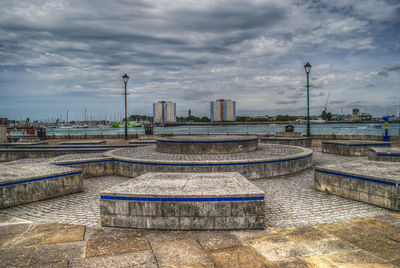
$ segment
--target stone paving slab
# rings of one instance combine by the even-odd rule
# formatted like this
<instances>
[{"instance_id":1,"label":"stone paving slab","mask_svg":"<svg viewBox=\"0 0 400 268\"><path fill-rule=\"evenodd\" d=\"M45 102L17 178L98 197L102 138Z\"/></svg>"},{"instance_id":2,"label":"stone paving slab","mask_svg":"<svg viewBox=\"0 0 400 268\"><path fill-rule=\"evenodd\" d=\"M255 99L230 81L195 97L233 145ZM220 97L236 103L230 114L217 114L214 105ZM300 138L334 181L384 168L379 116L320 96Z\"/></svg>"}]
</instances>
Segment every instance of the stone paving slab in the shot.
<instances>
[{"instance_id":1,"label":"stone paving slab","mask_svg":"<svg viewBox=\"0 0 400 268\"><path fill-rule=\"evenodd\" d=\"M288 228L271 228L264 230L226 232L150 231L127 230L112 228L85 228L85 240L69 241L70 234L66 233L66 229L73 228L72 225L47 224L39 224L32 230L25 231L11 243L0 249L0 266L9 267L230 267L358 267L398 267L400 260L400 226L396 225L400 220L400 213L394 213L386 216L313 226ZM49 237L48 229L52 230L53 242L37 245L37 236ZM9 223L21 221L15 218L0 216L0 221ZM23 235L31 232L37 233L29 241ZM98 254L93 255L87 254L93 250ZM26 242L20 243L20 238ZM130 251L125 253L125 249Z\"/></svg>"},{"instance_id":2,"label":"stone paving slab","mask_svg":"<svg viewBox=\"0 0 400 268\"><path fill-rule=\"evenodd\" d=\"M149 240L154 253L160 267L215 267L215 263L211 260L192 236L188 232L182 233L177 232L163 233L156 233L149 233Z\"/></svg>"}]
</instances>

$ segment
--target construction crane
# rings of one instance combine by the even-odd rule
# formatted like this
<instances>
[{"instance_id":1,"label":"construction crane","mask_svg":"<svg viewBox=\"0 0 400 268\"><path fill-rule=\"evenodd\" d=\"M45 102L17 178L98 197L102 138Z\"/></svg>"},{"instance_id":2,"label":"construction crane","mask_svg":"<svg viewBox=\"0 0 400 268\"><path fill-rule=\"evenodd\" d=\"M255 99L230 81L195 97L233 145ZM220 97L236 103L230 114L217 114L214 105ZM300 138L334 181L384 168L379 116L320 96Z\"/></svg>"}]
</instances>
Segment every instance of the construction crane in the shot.
<instances>
[{"instance_id":1,"label":"construction crane","mask_svg":"<svg viewBox=\"0 0 400 268\"><path fill-rule=\"evenodd\" d=\"M330 91L329 90L327 99L324 109L325 113L327 113L327 107L329 100L330 95Z\"/></svg>"}]
</instances>

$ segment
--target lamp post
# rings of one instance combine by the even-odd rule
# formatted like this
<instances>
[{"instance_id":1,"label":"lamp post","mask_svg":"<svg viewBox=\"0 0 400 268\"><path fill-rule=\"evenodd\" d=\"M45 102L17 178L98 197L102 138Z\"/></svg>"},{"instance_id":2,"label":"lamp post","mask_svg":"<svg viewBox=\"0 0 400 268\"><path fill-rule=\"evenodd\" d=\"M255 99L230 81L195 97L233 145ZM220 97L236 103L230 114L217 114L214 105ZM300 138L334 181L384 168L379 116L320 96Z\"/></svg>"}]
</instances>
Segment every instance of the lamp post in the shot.
<instances>
[{"instance_id":1,"label":"lamp post","mask_svg":"<svg viewBox=\"0 0 400 268\"><path fill-rule=\"evenodd\" d=\"M124 92L125 98L125 140L128 140L128 126L127 109L127 85L129 78L130 77L126 74L125 73L122 77L123 80L125 85L125 94Z\"/></svg>"},{"instance_id":2,"label":"lamp post","mask_svg":"<svg viewBox=\"0 0 400 268\"><path fill-rule=\"evenodd\" d=\"M307 75L307 124L306 133L307 137L310 137L310 123L309 106L309 74L312 66L311 66L308 61L305 66L304 64L305 71Z\"/></svg>"}]
</instances>

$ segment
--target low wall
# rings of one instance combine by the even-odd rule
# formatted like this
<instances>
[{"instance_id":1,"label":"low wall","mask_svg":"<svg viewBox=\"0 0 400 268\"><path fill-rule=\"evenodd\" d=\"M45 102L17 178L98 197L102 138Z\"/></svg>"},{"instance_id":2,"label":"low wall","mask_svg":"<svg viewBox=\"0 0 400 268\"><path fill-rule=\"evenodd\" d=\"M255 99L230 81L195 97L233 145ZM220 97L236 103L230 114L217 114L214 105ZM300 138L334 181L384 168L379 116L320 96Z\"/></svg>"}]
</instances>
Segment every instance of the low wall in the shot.
<instances>
[{"instance_id":1,"label":"low wall","mask_svg":"<svg viewBox=\"0 0 400 268\"><path fill-rule=\"evenodd\" d=\"M228 162L215 164L211 163L182 163L148 162L131 161L114 158L114 167L118 176L135 177L150 172L171 172L192 173L221 172L238 172L249 179L260 179L273 177L298 172L311 167L313 163L312 158L312 154L293 158L280 159L269 161L252 162L250 161L242 163L232 163Z\"/></svg>"},{"instance_id":2,"label":"low wall","mask_svg":"<svg viewBox=\"0 0 400 268\"><path fill-rule=\"evenodd\" d=\"M61 149L57 150L45 149L0 149L0 162L7 162L27 158L50 158L58 156L67 154L82 153L89 153L104 152L111 149L87 149L77 150Z\"/></svg>"},{"instance_id":3,"label":"low wall","mask_svg":"<svg viewBox=\"0 0 400 268\"><path fill-rule=\"evenodd\" d=\"M54 162L55 165L60 166L64 166L81 169L84 177L86 178L91 177L111 175L116 175L116 173L114 167L114 161L111 159L103 159L99 160L91 159L90 160L78 161L80 160L68 161L58 162Z\"/></svg>"},{"instance_id":4,"label":"low wall","mask_svg":"<svg viewBox=\"0 0 400 268\"><path fill-rule=\"evenodd\" d=\"M0 208L4 208L23 204L46 199L79 192L83 191L82 172L75 169L68 169L71 171L60 173L57 172L39 176L28 176L24 178L16 180L0 181ZM14 168L20 168L17 164Z\"/></svg>"},{"instance_id":5,"label":"low wall","mask_svg":"<svg viewBox=\"0 0 400 268\"><path fill-rule=\"evenodd\" d=\"M298 146L303 147L310 148L312 143L312 139L310 138L292 138L286 137L288 138L276 137L266 137L268 138L263 137L265 138L260 138L260 142L264 143L275 144L280 144L287 145Z\"/></svg>"},{"instance_id":6,"label":"low wall","mask_svg":"<svg viewBox=\"0 0 400 268\"><path fill-rule=\"evenodd\" d=\"M162 153L185 154L216 154L237 153L257 151L258 147L258 137L254 136L178 136L174 137L158 138L156 142L156 151Z\"/></svg>"},{"instance_id":7,"label":"low wall","mask_svg":"<svg viewBox=\"0 0 400 268\"><path fill-rule=\"evenodd\" d=\"M368 159L372 161L376 161L395 162L400 162L400 149L398 148L369 148L368 153Z\"/></svg>"},{"instance_id":8,"label":"low wall","mask_svg":"<svg viewBox=\"0 0 400 268\"><path fill-rule=\"evenodd\" d=\"M336 142L334 141L326 141L322 142L322 152L327 153L348 156L364 156L368 155L368 148L377 146L382 147L390 147L392 143L376 142L376 143L369 141L357 141L351 140L345 141L341 140Z\"/></svg>"},{"instance_id":9,"label":"low wall","mask_svg":"<svg viewBox=\"0 0 400 268\"><path fill-rule=\"evenodd\" d=\"M395 182L390 181L370 176L362 175L358 175L353 172L344 171L339 168L334 170L321 167L316 167L315 172L315 188L316 190L367 203L397 211L400 211L400 184Z\"/></svg>"},{"instance_id":10,"label":"low wall","mask_svg":"<svg viewBox=\"0 0 400 268\"><path fill-rule=\"evenodd\" d=\"M311 138L315 139L330 140L364 140L379 141L383 141L383 135L364 135L356 134L352 135L336 134L312 134ZM104 135L99 134L100 135L48 135L46 139L69 139L73 140L84 139L124 139L124 134L102 134ZM129 134L128 137L130 139L135 139L144 137L150 139L157 139L157 137L172 136L174 135L166 134L145 135L143 134ZM258 136L261 138L266 136L275 136L278 134L285 133L287 132L278 132L274 134L249 134L249 135ZM400 141L400 136L390 136L391 141ZM186 134L179 134L179 136L183 136ZM239 135L246 135L248 134L244 133ZM237 133L231 135L238 135Z\"/></svg>"}]
</instances>

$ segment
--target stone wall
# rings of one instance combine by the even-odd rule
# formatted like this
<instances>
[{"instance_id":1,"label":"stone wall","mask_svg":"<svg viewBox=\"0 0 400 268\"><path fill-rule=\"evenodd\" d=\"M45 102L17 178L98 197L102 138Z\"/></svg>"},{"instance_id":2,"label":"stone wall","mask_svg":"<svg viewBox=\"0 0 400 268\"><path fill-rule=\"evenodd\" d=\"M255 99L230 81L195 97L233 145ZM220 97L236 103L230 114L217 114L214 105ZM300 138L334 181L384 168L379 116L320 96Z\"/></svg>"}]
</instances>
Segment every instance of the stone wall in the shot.
<instances>
[{"instance_id":1,"label":"stone wall","mask_svg":"<svg viewBox=\"0 0 400 268\"><path fill-rule=\"evenodd\" d=\"M49 176L36 178L30 178L26 180L16 181L17 182L0 183L0 208L4 208L23 204L65 195L83 191L82 173L79 171L75 171L67 174L57 174Z\"/></svg>"},{"instance_id":2,"label":"stone wall","mask_svg":"<svg viewBox=\"0 0 400 268\"><path fill-rule=\"evenodd\" d=\"M257 229L264 228L265 224L264 213L264 201L238 202L150 202L111 200L101 199L100 203L101 223L103 226L136 228L178 230L195 230L250 229Z\"/></svg>"},{"instance_id":3,"label":"stone wall","mask_svg":"<svg viewBox=\"0 0 400 268\"><path fill-rule=\"evenodd\" d=\"M114 162L112 159L96 160L91 160L93 159L86 161L70 161L62 163L60 162L56 162L55 165L60 166L64 166L81 169L84 177L86 178L90 177L103 176L116 175L116 173L114 167Z\"/></svg>"},{"instance_id":4,"label":"stone wall","mask_svg":"<svg viewBox=\"0 0 400 268\"><path fill-rule=\"evenodd\" d=\"M118 159L114 159L114 167L118 176L135 177L150 172L177 172L186 173L225 172L238 172L248 179L257 179L268 178L298 172L313 166L312 155L308 155L302 157L290 159L278 159L273 161L255 162L246 162L242 164L229 162L216 164L208 163L199 164L193 163L182 164L151 162L153 163L133 161L127 161Z\"/></svg>"}]
</instances>

